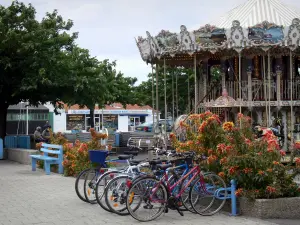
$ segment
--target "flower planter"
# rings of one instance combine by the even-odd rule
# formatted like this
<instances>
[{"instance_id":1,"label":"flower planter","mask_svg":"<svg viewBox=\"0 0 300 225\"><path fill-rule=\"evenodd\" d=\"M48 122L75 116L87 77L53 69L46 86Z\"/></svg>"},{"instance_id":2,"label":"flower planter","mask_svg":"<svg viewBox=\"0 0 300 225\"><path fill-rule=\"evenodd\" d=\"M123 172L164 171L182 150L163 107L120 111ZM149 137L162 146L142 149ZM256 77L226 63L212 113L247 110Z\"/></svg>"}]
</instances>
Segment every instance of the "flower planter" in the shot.
<instances>
[{"instance_id":1,"label":"flower planter","mask_svg":"<svg viewBox=\"0 0 300 225\"><path fill-rule=\"evenodd\" d=\"M285 198L269 199L260 199L252 200L247 198L238 198L238 212L240 215L259 218L264 219L278 218L283 219L300 219L299 209L300 207L300 197Z\"/></svg>"}]
</instances>

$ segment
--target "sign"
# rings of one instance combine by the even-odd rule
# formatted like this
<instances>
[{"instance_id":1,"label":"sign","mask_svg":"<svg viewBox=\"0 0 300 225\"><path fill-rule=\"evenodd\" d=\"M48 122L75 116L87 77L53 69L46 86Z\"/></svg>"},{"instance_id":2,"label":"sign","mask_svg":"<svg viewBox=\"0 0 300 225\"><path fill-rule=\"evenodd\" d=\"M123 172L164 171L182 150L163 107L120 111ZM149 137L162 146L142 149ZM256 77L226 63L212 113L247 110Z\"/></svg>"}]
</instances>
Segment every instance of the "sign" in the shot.
<instances>
[{"instance_id":1,"label":"sign","mask_svg":"<svg viewBox=\"0 0 300 225\"><path fill-rule=\"evenodd\" d=\"M76 130L74 129L84 130L85 128L85 115L81 114L82 115L67 115L67 130Z\"/></svg>"},{"instance_id":2,"label":"sign","mask_svg":"<svg viewBox=\"0 0 300 225\"><path fill-rule=\"evenodd\" d=\"M150 114L153 112L150 110L103 110L103 114L113 114L117 115L128 114ZM90 110L68 110L68 114L84 114L86 115L90 114ZM94 114L102 114L102 110L94 110Z\"/></svg>"}]
</instances>

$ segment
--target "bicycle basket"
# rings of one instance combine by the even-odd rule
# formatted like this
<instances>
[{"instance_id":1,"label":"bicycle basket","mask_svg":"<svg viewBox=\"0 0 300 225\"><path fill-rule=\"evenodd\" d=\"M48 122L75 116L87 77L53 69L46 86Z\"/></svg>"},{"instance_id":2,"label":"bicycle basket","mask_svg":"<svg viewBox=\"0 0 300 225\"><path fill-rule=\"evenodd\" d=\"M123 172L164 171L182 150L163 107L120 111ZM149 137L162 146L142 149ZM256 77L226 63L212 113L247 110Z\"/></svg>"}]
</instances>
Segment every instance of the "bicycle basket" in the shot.
<instances>
[{"instance_id":1,"label":"bicycle basket","mask_svg":"<svg viewBox=\"0 0 300 225\"><path fill-rule=\"evenodd\" d=\"M89 158L92 163L97 163L103 165L105 164L106 157L108 156L108 151L104 150L89 150Z\"/></svg>"}]
</instances>

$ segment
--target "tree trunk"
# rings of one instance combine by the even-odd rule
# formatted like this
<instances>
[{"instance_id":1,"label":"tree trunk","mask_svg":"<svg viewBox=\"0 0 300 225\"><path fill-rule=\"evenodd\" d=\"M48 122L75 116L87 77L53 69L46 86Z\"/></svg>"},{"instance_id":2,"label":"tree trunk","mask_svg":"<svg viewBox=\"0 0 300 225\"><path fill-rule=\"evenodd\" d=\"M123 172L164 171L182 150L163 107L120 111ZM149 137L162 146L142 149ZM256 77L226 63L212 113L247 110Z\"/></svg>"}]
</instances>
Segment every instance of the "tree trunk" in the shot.
<instances>
[{"instance_id":1,"label":"tree trunk","mask_svg":"<svg viewBox=\"0 0 300 225\"><path fill-rule=\"evenodd\" d=\"M7 118L8 104L4 102L0 102L0 139L1 137L4 141L4 137L6 136L6 126Z\"/></svg>"},{"instance_id":2,"label":"tree trunk","mask_svg":"<svg viewBox=\"0 0 300 225\"><path fill-rule=\"evenodd\" d=\"M90 122L91 128L94 128L95 127L94 120L94 107L89 107L90 111Z\"/></svg>"}]
</instances>

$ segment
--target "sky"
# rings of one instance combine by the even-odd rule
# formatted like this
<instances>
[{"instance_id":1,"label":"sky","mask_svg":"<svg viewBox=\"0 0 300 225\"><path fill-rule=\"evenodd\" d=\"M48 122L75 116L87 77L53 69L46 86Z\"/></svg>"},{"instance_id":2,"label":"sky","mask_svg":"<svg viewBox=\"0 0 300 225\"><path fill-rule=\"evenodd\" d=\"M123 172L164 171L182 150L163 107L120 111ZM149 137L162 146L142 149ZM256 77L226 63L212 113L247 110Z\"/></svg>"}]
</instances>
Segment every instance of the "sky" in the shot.
<instances>
[{"instance_id":1,"label":"sky","mask_svg":"<svg viewBox=\"0 0 300 225\"><path fill-rule=\"evenodd\" d=\"M140 36L146 37L146 31L148 31L154 36L158 34L160 30L164 29L174 32L179 32L180 25L185 25L190 30L195 30L208 23L215 20L233 8L247 1L248 0L149 0L46 0L18 0L26 3L30 3L36 8L38 21L42 19L46 12L52 12L55 8L64 19L70 19L74 21L74 26L72 30L79 32L78 45L83 48L89 49L92 56L96 56L100 60L108 59L117 61L117 69L124 73L125 76L138 77L138 83L147 80L147 74L151 72L151 68L142 60L134 39ZM296 6L300 8L300 0L284 0L284 3ZM6 6L11 4L12 0L0 0L0 4Z\"/></svg>"}]
</instances>

